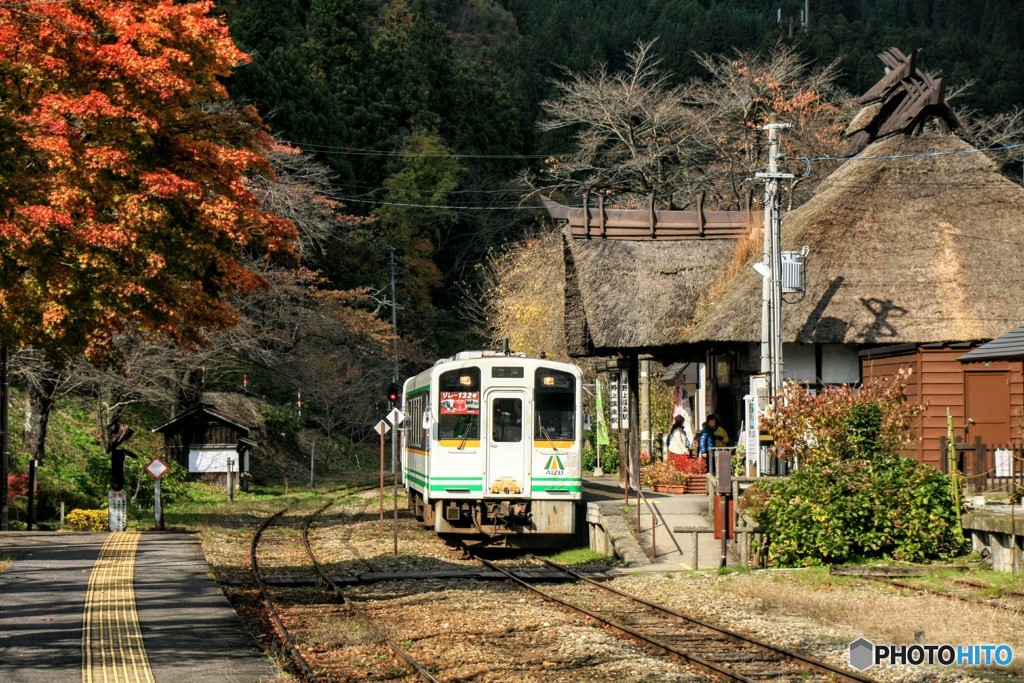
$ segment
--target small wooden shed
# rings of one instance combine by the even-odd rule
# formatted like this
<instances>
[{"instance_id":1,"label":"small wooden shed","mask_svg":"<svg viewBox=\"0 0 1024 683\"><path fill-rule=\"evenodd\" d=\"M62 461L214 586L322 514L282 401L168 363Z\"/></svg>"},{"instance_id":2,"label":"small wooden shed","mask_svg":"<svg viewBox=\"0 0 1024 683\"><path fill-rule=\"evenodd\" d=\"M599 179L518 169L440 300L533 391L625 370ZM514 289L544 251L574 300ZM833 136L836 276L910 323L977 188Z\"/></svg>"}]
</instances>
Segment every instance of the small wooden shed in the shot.
<instances>
[{"instance_id":1,"label":"small wooden shed","mask_svg":"<svg viewBox=\"0 0 1024 683\"><path fill-rule=\"evenodd\" d=\"M984 445L1019 443L1024 422L1024 363L1018 358L977 355L987 344L971 350L972 344L897 344L865 350L861 354L864 378L892 376L902 368L912 370L906 393L909 402L923 404L925 408L916 430L918 437L916 447L906 454L941 468L942 440L948 433L947 409L953 420L955 440L972 443L979 438Z\"/></svg>"},{"instance_id":2,"label":"small wooden shed","mask_svg":"<svg viewBox=\"0 0 1024 683\"><path fill-rule=\"evenodd\" d=\"M216 410L212 405L203 403L194 409L180 415L152 430L164 435L166 456L188 469L190 480L226 483L229 472L236 485L246 488L248 477L240 477L241 473L250 471L250 453L257 444L249 437L254 427L237 418Z\"/></svg>"}]
</instances>

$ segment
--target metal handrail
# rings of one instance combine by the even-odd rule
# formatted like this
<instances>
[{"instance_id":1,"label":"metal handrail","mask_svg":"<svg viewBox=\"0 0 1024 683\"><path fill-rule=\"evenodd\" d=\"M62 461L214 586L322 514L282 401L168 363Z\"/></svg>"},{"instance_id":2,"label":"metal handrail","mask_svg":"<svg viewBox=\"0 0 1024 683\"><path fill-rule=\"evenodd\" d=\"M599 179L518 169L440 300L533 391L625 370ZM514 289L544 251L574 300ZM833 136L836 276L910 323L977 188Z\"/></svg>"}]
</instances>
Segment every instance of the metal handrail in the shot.
<instances>
[{"instance_id":1,"label":"metal handrail","mask_svg":"<svg viewBox=\"0 0 1024 683\"><path fill-rule=\"evenodd\" d=\"M641 502L645 504L650 512L652 520L652 559L657 559L656 546L656 528L659 523L654 510L651 504L643 494L639 471L637 471L636 482L636 488L638 501L637 506L637 528L636 532L639 539L641 532ZM627 457L624 468L626 481L625 488L626 503L628 506L628 497L632 479L630 471L629 462L631 458Z\"/></svg>"}]
</instances>

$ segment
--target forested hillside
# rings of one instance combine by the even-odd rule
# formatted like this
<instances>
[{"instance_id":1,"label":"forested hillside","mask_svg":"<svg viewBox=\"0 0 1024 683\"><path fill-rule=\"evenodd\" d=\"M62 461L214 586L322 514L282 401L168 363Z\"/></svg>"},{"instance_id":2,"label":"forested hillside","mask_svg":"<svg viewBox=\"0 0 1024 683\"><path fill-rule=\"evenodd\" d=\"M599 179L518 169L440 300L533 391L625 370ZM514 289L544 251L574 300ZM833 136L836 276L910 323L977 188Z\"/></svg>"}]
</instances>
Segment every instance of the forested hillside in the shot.
<instances>
[{"instance_id":1,"label":"forested hillside","mask_svg":"<svg viewBox=\"0 0 1024 683\"><path fill-rule=\"evenodd\" d=\"M520 238L535 215L519 208L519 190L508 183L518 172L568 148L572 138L567 130L538 134L542 101L555 95L553 81L606 63L612 71L619 69L638 40L658 39L654 51L672 84L706 75L696 56L766 51L783 41L814 65L839 60L838 86L853 94L862 92L882 74L876 54L889 46L920 51L923 67L946 77L948 87L971 85L955 102L994 115L1024 102L1019 36L1024 25L1024 7L1010 0L967 3L954 0L731 0L546 0L237 0L224 4L233 36L255 59L231 79L232 96L255 103L278 135L314 153L336 173L336 195L352 213L375 217L358 242L335 243L320 265L336 284L381 287L386 283L388 247L397 249L400 279L400 330L432 354L477 342L484 331L478 309L463 296L474 287L472 266L484 260L489 249Z\"/></svg>"},{"instance_id":2,"label":"forested hillside","mask_svg":"<svg viewBox=\"0 0 1024 683\"><path fill-rule=\"evenodd\" d=\"M0 165L0 247L3 305L0 346L11 350L13 381L23 392L28 417L10 472L21 477L31 457L42 463L44 481L61 467L45 459L49 414L94 404L87 436L105 459L117 454L143 415L155 423L217 391L245 395L262 404L288 458L310 431L323 439L318 454L356 456L383 409L383 387L444 355L507 336L547 351L560 337L558 273L539 274L524 249L560 263L557 240L533 239L545 223L525 180L570 202L592 185L622 201L657 193L659 204L686 208L700 190L718 205L737 206L764 154L758 126L773 112L793 119L786 150L794 156L828 155L850 111L850 100L882 75L876 54L889 46L920 53L920 67L945 77L955 105L990 117L968 136L985 146L1023 141L1022 4L1011 0L235 0L183 3L167 13L146 0L97 0L95 11L72 3L0 4L0 21L11 39L0 42L0 139L11 152ZM615 135L653 122L641 144L623 152ZM789 197L799 204L829 168L823 165ZM60 454L66 465L87 469L78 446ZM393 352L390 313L396 301L398 340ZM505 302L530 309L526 316L501 309ZM642 101L621 106L635 84ZM595 117L590 98L610 105ZM80 28L39 33L38 25ZM388 287L393 257L397 296Z\"/></svg>"}]
</instances>

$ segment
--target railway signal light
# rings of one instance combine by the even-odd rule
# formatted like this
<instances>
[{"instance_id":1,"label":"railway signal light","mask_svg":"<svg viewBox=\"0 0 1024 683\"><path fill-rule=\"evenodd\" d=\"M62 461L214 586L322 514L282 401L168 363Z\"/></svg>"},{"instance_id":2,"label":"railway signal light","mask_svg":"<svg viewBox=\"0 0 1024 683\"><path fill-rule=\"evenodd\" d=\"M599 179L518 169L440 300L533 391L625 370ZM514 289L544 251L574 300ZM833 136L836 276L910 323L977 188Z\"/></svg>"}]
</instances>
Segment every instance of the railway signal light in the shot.
<instances>
[{"instance_id":1,"label":"railway signal light","mask_svg":"<svg viewBox=\"0 0 1024 683\"><path fill-rule=\"evenodd\" d=\"M390 405L394 405L398 403L400 392L399 385L394 382L388 385L387 392L387 399Z\"/></svg>"}]
</instances>

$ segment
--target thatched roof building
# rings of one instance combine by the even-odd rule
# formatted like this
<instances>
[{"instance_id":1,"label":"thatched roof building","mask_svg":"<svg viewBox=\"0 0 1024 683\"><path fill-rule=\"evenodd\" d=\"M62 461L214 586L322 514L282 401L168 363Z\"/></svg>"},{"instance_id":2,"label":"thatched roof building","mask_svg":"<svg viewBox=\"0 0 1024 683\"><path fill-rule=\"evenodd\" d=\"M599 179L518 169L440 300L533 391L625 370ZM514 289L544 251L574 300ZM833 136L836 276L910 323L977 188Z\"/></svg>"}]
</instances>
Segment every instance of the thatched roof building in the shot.
<instances>
[{"instance_id":1,"label":"thatched roof building","mask_svg":"<svg viewBox=\"0 0 1024 683\"><path fill-rule=\"evenodd\" d=\"M782 249L811 248L805 264L806 292L798 299L788 294L783 309L783 341L790 342L859 345L975 341L995 338L1024 321L1024 282L1019 277L1024 239L1024 189L1000 174L994 163L954 135L933 133L914 137L896 136L877 141L824 180L814 198L785 217L782 230ZM761 277L750 267L743 268L685 335L685 342L754 342L760 340Z\"/></svg>"},{"instance_id":2,"label":"thatched roof building","mask_svg":"<svg viewBox=\"0 0 1024 683\"><path fill-rule=\"evenodd\" d=\"M566 276L565 328L568 350L571 356L610 355L625 352L638 352L679 343L701 297L715 278L717 272L726 267L733 255L735 240L723 239L676 241L621 241L598 239L574 239L568 228L564 231Z\"/></svg>"}]
</instances>

